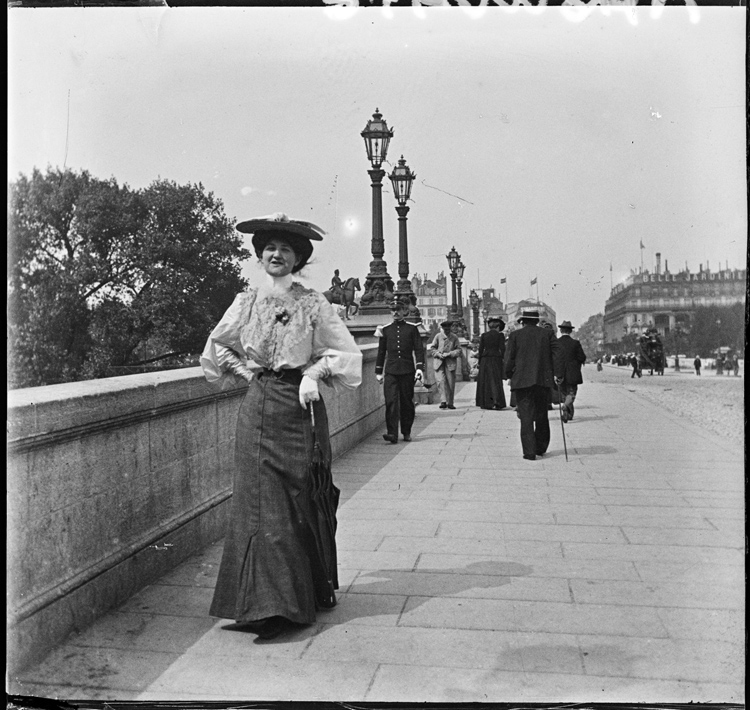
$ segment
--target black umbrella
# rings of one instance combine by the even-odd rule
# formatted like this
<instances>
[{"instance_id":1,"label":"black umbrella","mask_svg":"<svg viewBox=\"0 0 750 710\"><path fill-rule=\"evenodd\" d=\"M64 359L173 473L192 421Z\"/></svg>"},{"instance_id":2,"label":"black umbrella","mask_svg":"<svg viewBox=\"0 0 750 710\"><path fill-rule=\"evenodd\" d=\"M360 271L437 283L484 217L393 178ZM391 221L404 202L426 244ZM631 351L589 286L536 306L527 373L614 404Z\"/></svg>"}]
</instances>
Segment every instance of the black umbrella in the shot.
<instances>
[{"instance_id":1,"label":"black umbrella","mask_svg":"<svg viewBox=\"0 0 750 710\"><path fill-rule=\"evenodd\" d=\"M339 489L333 484L330 462L321 449L316 429L313 403L310 404L313 444L313 451L309 467L310 479L311 521L312 533L315 540L315 551L317 555L317 564L313 564L313 579L315 590L316 601L322 608L330 608L336 605L335 591L338 587L335 536L337 524L336 514L340 493Z\"/></svg>"}]
</instances>

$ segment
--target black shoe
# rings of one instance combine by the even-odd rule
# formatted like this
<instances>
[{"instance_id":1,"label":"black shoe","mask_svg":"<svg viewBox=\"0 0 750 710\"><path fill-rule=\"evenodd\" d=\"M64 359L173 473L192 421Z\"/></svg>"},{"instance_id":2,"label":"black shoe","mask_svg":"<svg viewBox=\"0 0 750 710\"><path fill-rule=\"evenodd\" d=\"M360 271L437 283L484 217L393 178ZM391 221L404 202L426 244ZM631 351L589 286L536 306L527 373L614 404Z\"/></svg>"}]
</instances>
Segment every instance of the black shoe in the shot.
<instances>
[{"instance_id":1,"label":"black shoe","mask_svg":"<svg viewBox=\"0 0 750 710\"><path fill-rule=\"evenodd\" d=\"M440 409L445 409L449 406L444 402L441 402L439 406Z\"/></svg>"},{"instance_id":2,"label":"black shoe","mask_svg":"<svg viewBox=\"0 0 750 710\"><path fill-rule=\"evenodd\" d=\"M453 405L446 405L447 409L454 410L457 408Z\"/></svg>"},{"instance_id":3,"label":"black shoe","mask_svg":"<svg viewBox=\"0 0 750 710\"><path fill-rule=\"evenodd\" d=\"M392 444L396 444L398 439L396 435L383 434L383 439L388 442Z\"/></svg>"},{"instance_id":4,"label":"black shoe","mask_svg":"<svg viewBox=\"0 0 750 710\"><path fill-rule=\"evenodd\" d=\"M275 616L265 620L262 627L256 632L259 640L269 640L277 637L284 633L292 630L295 625L286 618L279 616Z\"/></svg>"},{"instance_id":5,"label":"black shoe","mask_svg":"<svg viewBox=\"0 0 750 710\"><path fill-rule=\"evenodd\" d=\"M403 441L408 442L412 441L411 435L409 434L404 434L403 437Z\"/></svg>"},{"instance_id":6,"label":"black shoe","mask_svg":"<svg viewBox=\"0 0 750 710\"><path fill-rule=\"evenodd\" d=\"M534 455L523 455L523 459L528 460L536 460L536 456Z\"/></svg>"},{"instance_id":7,"label":"black shoe","mask_svg":"<svg viewBox=\"0 0 750 710\"><path fill-rule=\"evenodd\" d=\"M222 630L238 631L248 633L258 633L263 627L268 620L259 620L261 621L241 622L237 622L222 626Z\"/></svg>"}]
</instances>

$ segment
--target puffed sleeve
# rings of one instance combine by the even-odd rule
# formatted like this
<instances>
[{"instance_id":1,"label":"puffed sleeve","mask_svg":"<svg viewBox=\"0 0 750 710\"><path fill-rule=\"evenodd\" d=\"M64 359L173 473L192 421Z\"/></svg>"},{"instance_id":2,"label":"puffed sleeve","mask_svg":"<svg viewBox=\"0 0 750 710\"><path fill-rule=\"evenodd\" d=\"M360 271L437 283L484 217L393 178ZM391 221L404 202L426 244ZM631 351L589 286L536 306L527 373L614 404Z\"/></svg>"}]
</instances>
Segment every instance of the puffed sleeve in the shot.
<instances>
[{"instance_id":1,"label":"puffed sleeve","mask_svg":"<svg viewBox=\"0 0 750 710\"><path fill-rule=\"evenodd\" d=\"M240 334L242 324L247 314L247 294L242 293L237 296L220 321L210 334L200 360L207 382L214 382L221 381L222 389L227 389L234 386L243 379L248 379L252 374L246 365L247 355L241 343Z\"/></svg>"},{"instance_id":2,"label":"puffed sleeve","mask_svg":"<svg viewBox=\"0 0 750 710\"><path fill-rule=\"evenodd\" d=\"M304 374L316 380L322 379L336 387L341 386L347 389L353 389L359 386L362 380L362 354L353 337L331 305L324 297L320 294L318 314L313 330L311 364L305 368Z\"/></svg>"}]
</instances>

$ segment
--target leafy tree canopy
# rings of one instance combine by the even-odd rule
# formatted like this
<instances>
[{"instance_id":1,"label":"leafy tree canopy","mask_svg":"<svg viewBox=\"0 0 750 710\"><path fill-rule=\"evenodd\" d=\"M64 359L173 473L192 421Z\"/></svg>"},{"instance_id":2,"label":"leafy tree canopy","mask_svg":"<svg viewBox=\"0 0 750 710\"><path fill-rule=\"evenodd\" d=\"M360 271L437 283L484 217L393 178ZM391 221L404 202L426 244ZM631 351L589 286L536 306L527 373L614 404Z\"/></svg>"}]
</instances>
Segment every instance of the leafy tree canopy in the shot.
<instances>
[{"instance_id":1,"label":"leafy tree canopy","mask_svg":"<svg viewBox=\"0 0 750 710\"><path fill-rule=\"evenodd\" d=\"M9 288L9 386L26 387L106 376L112 367L142 364L145 344L158 351L157 359L200 352L208 333L238 293L247 286L240 274L240 262L250 256L218 199L199 184L179 185L169 180L157 180L143 190L135 191L113 179L101 180L83 172L47 168L46 174L35 169L30 177L21 175L10 187L8 284Z\"/></svg>"}]
</instances>

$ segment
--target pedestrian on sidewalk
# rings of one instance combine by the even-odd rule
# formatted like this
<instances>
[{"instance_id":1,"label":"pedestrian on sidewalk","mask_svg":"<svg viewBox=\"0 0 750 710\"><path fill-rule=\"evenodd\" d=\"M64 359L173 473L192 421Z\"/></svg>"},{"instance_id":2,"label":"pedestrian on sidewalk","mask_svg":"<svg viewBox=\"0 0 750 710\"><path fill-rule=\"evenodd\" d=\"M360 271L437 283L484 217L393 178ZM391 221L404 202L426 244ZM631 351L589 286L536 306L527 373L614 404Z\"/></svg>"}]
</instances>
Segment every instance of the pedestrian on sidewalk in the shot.
<instances>
[{"instance_id":1,"label":"pedestrian on sidewalk","mask_svg":"<svg viewBox=\"0 0 750 710\"><path fill-rule=\"evenodd\" d=\"M734 354L732 358L732 363L734 377L739 376L739 358L737 354Z\"/></svg>"},{"instance_id":2,"label":"pedestrian on sidewalk","mask_svg":"<svg viewBox=\"0 0 750 710\"><path fill-rule=\"evenodd\" d=\"M326 408L317 388L320 380L351 389L360 386L362 354L354 339L324 296L292 279L307 263L313 251L312 241L320 241L324 232L311 223L292 220L279 213L237 224L238 231L252 235L252 245L265 273L262 285L239 294L210 335L200 361L207 380L229 386L244 379L249 383L239 407L236 434L234 483L230 516L218 577L209 614L236 622L222 628L253 633L268 640L301 624L314 624L317 608L331 608L336 602L334 591L337 587L335 540L325 542L318 525L320 510L310 488L310 453L312 448L314 411L314 435L324 457L331 458ZM324 511L330 519L330 505Z\"/></svg>"},{"instance_id":3,"label":"pedestrian on sidewalk","mask_svg":"<svg viewBox=\"0 0 750 710\"><path fill-rule=\"evenodd\" d=\"M375 371L378 382L384 385L384 394L386 409L386 424L387 432L382 437L391 444L397 443L399 427L404 441L411 442L411 432L415 416L414 392L415 380L423 381L424 350L420 334L416 325L405 320L409 312L409 300L395 297L390 304L393 319L392 323L377 328L375 334L379 339L379 343Z\"/></svg>"},{"instance_id":4,"label":"pedestrian on sidewalk","mask_svg":"<svg viewBox=\"0 0 750 710\"><path fill-rule=\"evenodd\" d=\"M701 376L701 372L702 362L699 356L700 355L696 355L693 364L694 364L694 368L697 376Z\"/></svg>"},{"instance_id":5,"label":"pedestrian on sidewalk","mask_svg":"<svg viewBox=\"0 0 750 710\"><path fill-rule=\"evenodd\" d=\"M559 327L561 334L557 341L559 346L554 364L555 382L558 386L562 397L563 421L567 423L574 418L574 404L577 394L578 387L583 381L581 369L586 360L586 356L579 341L572 338L573 327L570 321L563 321Z\"/></svg>"},{"instance_id":6,"label":"pedestrian on sidewalk","mask_svg":"<svg viewBox=\"0 0 750 710\"><path fill-rule=\"evenodd\" d=\"M502 332L505 326L505 322L501 318L493 316L487 320L489 330L480 336L478 353L479 363L479 374L477 379L476 396L476 405L483 409L501 410L507 406L503 387L503 360L505 352L505 338Z\"/></svg>"},{"instance_id":7,"label":"pedestrian on sidewalk","mask_svg":"<svg viewBox=\"0 0 750 710\"><path fill-rule=\"evenodd\" d=\"M631 379L637 376L639 379L642 375L641 369L640 367L638 358L635 354L631 354L629 360L631 366L632 366L633 370L631 375Z\"/></svg>"},{"instance_id":8,"label":"pedestrian on sidewalk","mask_svg":"<svg viewBox=\"0 0 750 710\"><path fill-rule=\"evenodd\" d=\"M457 363L461 355L460 341L457 335L453 332L453 321L447 320L441 323L441 331L437 333L429 347L429 351L433 359L433 365L441 401L439 409L455 409L454 398Z\"/></svg>"},{"instance_id":9,"label":"pedestrian on sidewalk","mask_svg":"<svg viewBox=\"0 0 750 710\"><path fill-rule=\"evenodd\" d=\"M523 326L509 334L505 356L505 375L510 381L511 391L516 393L517 411L520 421L520 434L524 460L533 460L546 453L550 440L550 430L548 418L549 391L553 386L553 359L559 348L558 341L553 331L537 326L539 315L537 310L523 309L518 321Z\"/></svg>"}]
</instances>

